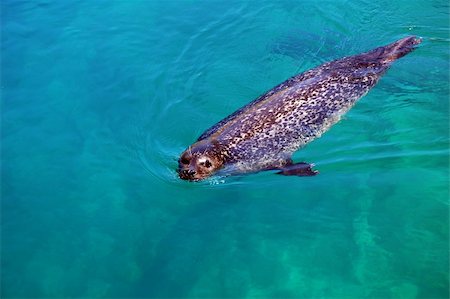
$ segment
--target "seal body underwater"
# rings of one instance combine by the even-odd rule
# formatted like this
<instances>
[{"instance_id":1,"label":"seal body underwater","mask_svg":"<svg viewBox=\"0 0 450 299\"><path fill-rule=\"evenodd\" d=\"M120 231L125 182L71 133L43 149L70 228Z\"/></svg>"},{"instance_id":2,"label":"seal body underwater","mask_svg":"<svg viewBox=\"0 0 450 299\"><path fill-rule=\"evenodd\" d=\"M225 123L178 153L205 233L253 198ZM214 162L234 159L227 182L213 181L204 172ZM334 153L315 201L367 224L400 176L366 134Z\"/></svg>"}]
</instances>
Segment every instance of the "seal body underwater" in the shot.
<instances>
[{"instance_id":1,"label":"seal body underwater","mask_svg":"<svg viewBox=\"0 0 450 299\"><path fill-rule=\"evenodd\" d=\"M178 163L178 174L181 179L193 181L201 180L215 174L224 174L229 175L256 172L266 170L278 170L277 174L304 176L317 175L317 171L311 168L315 165L304 162L294 163L291 158L294 152L321 135L340 119L352 106L372 88L395 60L409 53L421 42L420 38L411 36L358 55L351 56L329 62L290 78L267 92L222 120L204 132L197 141L181 154Z\"/></svg>"}]
</instances>

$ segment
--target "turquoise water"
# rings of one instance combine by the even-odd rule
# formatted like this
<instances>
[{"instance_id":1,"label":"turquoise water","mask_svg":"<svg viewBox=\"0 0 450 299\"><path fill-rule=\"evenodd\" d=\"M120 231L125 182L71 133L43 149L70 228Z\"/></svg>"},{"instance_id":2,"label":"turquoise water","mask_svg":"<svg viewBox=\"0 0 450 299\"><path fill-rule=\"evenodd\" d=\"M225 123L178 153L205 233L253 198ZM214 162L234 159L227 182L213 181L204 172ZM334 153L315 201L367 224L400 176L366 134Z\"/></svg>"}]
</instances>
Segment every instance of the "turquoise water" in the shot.
<instances>
[{"instance_id":1,"label":"turquoise water","mask_svg":"<svg viewBox=\"0 0 450 299\"><path fill-rule=\"evenodd\" d=\"M446 298L449 290L449 88L450 33L448 1L277 1L273 2L211 1L1 1L1 89L2 93L1 124L2 207L1 212L1 298L195 298ZM295 155L295 160L315 163L321 174L313 178L281 177L268 172L240 177L216 178L198 184L179 180L175 173L178 155L211 125L288 77L324 62L389 43L407 35L418 35L425 39L419 49L395 63L378 85L328 132Z\"/></svg>"}]
</instances>

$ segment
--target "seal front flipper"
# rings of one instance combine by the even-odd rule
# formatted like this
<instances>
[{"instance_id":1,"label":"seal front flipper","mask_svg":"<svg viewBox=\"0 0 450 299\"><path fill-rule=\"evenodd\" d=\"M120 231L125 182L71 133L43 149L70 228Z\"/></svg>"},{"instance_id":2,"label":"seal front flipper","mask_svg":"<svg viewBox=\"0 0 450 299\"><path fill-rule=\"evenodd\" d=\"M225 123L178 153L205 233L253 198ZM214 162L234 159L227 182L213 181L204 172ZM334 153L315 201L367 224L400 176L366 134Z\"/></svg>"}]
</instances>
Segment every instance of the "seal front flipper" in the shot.
<instances>
[{"instance_id":1,"label":"seal front flipper","mask_svg":"<svg viewBox=\"0 0 450 299\"><path fill-rule=\"evenodd\" d=\"M314 167L314 164L310 164L305 162L301 162L293 164L289 164L279 169L281 170L275 174L279 174L287 176L314 176L318 174L319 173L317 170L313 170L312 167Z\"/></svg>"}]
</instances>

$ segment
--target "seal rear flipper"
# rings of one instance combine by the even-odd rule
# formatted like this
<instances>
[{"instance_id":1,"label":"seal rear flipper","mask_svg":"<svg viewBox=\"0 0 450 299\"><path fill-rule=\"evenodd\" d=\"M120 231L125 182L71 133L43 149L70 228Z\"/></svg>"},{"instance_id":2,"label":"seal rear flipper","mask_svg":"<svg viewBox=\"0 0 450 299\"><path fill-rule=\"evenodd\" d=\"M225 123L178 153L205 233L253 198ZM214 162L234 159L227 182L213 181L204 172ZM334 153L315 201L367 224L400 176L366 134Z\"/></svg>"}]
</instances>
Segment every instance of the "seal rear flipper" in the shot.
<instances>
[{"instance_id":1,"label":"seal rear flipper","mask_svg":"<svg viewBox=\"0 0 450 299\"><path fill-rule=\"evenodd\" d=\"M301 162L293 164L289 164L282 168L279 169L281 170L275 174L279 174L287 176L314 176L318 174L319 173L317 170L313 170L312 167L314 167L314 164L310 164L305 162Z\"/></svg>"},{"instance_id":2,"label":"seal rear flipper","mask_svg":"<svg viewBox=\"0 0 450 299\"><path fill-rule=\"evenodd\" d=\"M384 64L389 64L415 50L417 45L419 45L422 41L422 39L415 36L408 36L390 44L377 48L365 53L355 56L355 58L361 59L365 61L374 62L380 62Z\"/></svg>"}]
</instances>

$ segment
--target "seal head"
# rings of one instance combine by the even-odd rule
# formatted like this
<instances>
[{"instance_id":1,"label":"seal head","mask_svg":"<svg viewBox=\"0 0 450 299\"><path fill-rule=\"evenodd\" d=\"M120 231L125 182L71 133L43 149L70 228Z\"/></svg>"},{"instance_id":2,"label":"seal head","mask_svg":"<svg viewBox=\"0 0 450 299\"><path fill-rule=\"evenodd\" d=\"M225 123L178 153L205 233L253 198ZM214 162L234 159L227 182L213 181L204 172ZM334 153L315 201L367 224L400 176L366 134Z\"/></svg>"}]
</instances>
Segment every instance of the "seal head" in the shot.
<instances>
[{"instance_id":1,"label":"seal head","mask_svg":"<svg viewBox=\"0 0 450 299\"><path fill-rule=\"evenodd\" d=\"M224 162L219 153L218 146L206 141L199 141L191 146L182 153L178 161L178 169L177 171L181 179L192 181L198 181L210 176L222 167Z\"/></svg>"}]
</instances>

